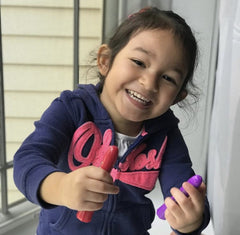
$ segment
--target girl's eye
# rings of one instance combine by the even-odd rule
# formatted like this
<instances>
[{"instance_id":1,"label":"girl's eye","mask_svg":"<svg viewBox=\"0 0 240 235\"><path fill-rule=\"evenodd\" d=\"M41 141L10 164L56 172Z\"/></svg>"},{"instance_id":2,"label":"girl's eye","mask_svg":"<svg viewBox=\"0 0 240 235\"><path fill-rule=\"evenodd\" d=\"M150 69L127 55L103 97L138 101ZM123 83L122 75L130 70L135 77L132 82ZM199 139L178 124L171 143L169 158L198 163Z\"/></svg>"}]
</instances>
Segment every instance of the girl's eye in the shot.
<instances>
[{"instance_id":1,"label":"girl's eye","mask_svg":"<svg viewBox=\"0 0 240 235\"><path fill-rule=\"evenodd\" d=\"M174 84L175 85L177 85L176 81L171 77L170 77L167 75L162 75L162 78L167 81Z\"/></svg>"},{"instance_id":2,"label":"girl's eye","mask_svg":"<svg viewBox=\"0 0 240 235\"><path fill-rule=\"evenodd\" d=\"M137 65L144 68L146 67L144 63L141 61L136 59L132 59L133 62Z\"/></svg>"}]
</instances>

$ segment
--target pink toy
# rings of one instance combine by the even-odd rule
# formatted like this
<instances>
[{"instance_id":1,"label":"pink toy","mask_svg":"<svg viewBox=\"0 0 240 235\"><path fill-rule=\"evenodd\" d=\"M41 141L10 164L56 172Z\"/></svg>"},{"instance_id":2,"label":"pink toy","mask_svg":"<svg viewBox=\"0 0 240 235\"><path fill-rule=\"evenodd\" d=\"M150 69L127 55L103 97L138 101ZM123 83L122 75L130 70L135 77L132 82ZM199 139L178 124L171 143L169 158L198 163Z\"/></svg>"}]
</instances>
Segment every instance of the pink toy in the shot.
<instances>
[{"instance_id":1,"label":"pink toy","mask_svg":"<svg viewBox=\"0 0 240 235\"><path fill-rule=\"evenodd\" d=\"M195 175L191 177L187 182L191 184L196 188L197 188L201 185L202 181L202 177L199 175ZM157 214L159 218L164 220L166 219L165 217L165 213L166 207L165 203L160 207L158 208L157 213ZM185 191L183 187L180 188L180 189L187 197L189 196L187 192ZM174 197L170 197L174 200L175 201Z\"/></svg>"},{"instance_id":2,"label":"pink toy","mask_svg":"<svg viewBox=\"0 0 240 235\"><path fill-rule=\"evenodd\" d=\"M100 167L105 170L109 172L110 172L113 167L113 166L117 159L118 155L118 148L115 146L109 146L109 147L104 157ZM77 213L77 218L81 221L87 223L89 223L91 220L94 212L92 211L80 211L78 212Z\"/></svg>"}]
</instances>

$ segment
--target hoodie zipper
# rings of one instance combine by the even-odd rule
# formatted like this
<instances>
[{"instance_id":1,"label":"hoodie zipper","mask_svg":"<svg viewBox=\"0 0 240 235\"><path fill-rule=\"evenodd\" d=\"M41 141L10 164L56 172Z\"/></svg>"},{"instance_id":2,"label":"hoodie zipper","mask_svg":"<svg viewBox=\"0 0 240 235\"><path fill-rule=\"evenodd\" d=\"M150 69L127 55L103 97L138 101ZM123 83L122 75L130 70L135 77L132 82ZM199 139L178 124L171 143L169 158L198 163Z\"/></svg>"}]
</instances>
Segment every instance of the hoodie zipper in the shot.
<instances>
[{"instance_id":1,"label":"hoodie zipper","mask_svg":"<svg viewBox=\"0 0 240 235\"><path fill-rule=\"evenodd\" d=\"M113 216L116 209L117 197L117 195L109 195L107 209L107 213L105 218L103 227L102 232L101 234L104 235L109 234L107 235L112 235L111 226L109 226L112 222ZM124 155L124 156L117 160L114 167L118 170L119 170L119 163L124 162L131 151L145 139L143 136L139 136L139 138L132 144L128 150ZM118 185L117 183L116 185Z\"/></svg>"},{"instance_id":2,"label":"hoodie zipper","mask_svg":"<svg viewBox=\"0 0 240 235\"><path fill-rule=\"evenodd\" d=\"M117 164L116 169L119 169L119 163L123 163L125 162L127 157L132 150L133 150L146 139L145 137L147 136L139 136L132 145L131 144L129 148L126 152L121 158L117 160Z\"/></svg>"},{"instance_id":3,"label":"hoodie zipper","mask_svg":"<svg viewBox=\"0 0 240 235\"><path fill-rule=\"evenodd\" d=\"M108 226L112 223L113 215L116 209L117 195L109 195L107 208L107 212L105 216L102 232L101 234L104 235L112 235L111 226Z\"/></svg>"}]
</instances>

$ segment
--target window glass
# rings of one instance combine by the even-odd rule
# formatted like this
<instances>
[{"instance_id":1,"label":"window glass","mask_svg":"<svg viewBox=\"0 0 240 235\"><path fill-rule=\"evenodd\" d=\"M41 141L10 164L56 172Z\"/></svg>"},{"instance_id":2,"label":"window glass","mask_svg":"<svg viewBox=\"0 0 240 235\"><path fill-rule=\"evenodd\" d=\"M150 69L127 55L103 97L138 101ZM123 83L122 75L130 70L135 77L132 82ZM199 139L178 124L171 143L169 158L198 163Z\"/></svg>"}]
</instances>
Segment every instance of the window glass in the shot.
<instances>
[{"instance_id":1,"label":"window glass","mask_svg":"<svg viewBox=\"0 0 240 235\"><path fill-rule=\"evenodd\" d=\"M6 146L7 161L12 161L15 153L23 141L34 129L34 121L38 120L43 112L60 93L62 90L73 89L73 40L74 10L73 1L59 0L41 0L37 1L19 0L1 0L1 11L3 51L3 61L5 104ZM80 1L80 16L79 59L80 83L88 83L86 75L89 68L89 53L101 44L102 26L102 18L103 0L89 0L87 1ZM12 169L7 170L8 192L8 202L11 203L23 197L18 191L13 183ZM91 82L96 82L96 80L91 80Z\"/></svg>"}]
</instances>

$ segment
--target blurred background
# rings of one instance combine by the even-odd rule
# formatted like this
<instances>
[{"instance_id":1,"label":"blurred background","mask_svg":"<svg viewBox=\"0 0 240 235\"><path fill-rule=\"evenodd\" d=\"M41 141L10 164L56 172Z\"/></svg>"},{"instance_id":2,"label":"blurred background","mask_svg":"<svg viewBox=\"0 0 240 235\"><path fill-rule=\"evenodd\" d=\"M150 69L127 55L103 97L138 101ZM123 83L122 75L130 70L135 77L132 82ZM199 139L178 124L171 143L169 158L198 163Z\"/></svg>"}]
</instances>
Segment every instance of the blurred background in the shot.
<instances>
[{"instance_id":1,"label":"blurred background","mask_svg":"<svg viewBox=\"0 0 240 235\"><path fill-rule=\"evenodd\" d=\"M37 224L39 208L25 200L23 196L14 186L12 174L13 162L13 156L21 143L34 128L33 122L38 119L54 98L58 96L62 90L74 89L78 83L96 83L95 73L91 69L91 55L107 38L118 24L129 15L143 7L154 6L167 10L172 10L181 15L191 26L199 44L200 50L199 64L195 76L198 86L202 89L200 101L196 107L196 115L187 114L178 108L173 108L181 121L180 126L188 146L193 163L193 167L196 173L202 175L207 184L212 216L211 223L203 233L207 235L235 235L240 234L240 229L237 223L240 219L240 206L238 200L240 196L239 182L240 174L238 168L240 161L240 78L240 0L203 0L199 1L185 0L85 0L0 0L1 5L0 86L0 207L0 234L10 235L34 235ZM167 223L156 218L150 231L150 235L160 235L170 234L170 229ZM155 189L149 196L153 201L157 209L162 203L161 191L158 184Z\"/></svg>"}]
</instances>

